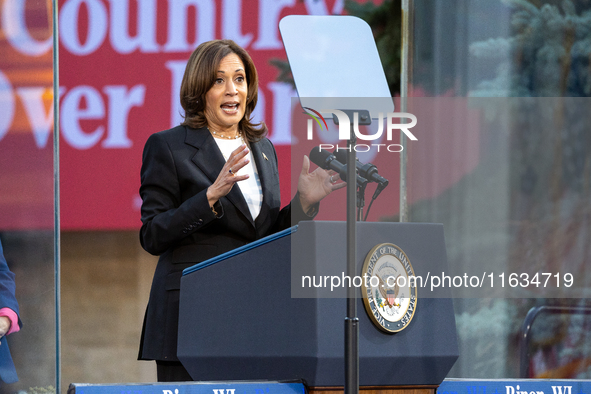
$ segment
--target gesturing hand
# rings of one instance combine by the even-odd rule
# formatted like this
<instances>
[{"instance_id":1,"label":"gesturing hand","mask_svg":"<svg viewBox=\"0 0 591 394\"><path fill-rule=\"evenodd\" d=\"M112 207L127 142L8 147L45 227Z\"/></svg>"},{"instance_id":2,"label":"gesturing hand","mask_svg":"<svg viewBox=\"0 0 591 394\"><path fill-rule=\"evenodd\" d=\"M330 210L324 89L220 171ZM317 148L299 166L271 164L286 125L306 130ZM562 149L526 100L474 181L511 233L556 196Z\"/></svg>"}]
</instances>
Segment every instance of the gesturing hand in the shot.
<instances>
[{"instance_id":1,"label":"gesturing hand","mask_svg":"<svg viewBox=\"0 0 591 394\"><path fill-rule=\"evenodd\" d=\"M249 151L245 143L232 152L219 174L214 183L208 188L206 193L209 204L212 207L221 198L227 195L231 190L235 183L249 178L249 175L236 175L237 172L249 163L249 160L244 158L249 152Z\"/></svg>"},{"instance_id":2,"label":"gesturing hand","mask_svg":"<svg viewBox=\"0 0 591 394\"><path fill-rule=\"evenodd\" d=\"M347 186L345 182L336 183L340 177L333 171L329 171L319 168L315 169L313 172L309 173L310 163L309 159L305 154L304 157L302 170L299 176L298 183L298 191L300 195L300 202L305 213L308 212L313 205L317 203L333 191Z\"/></svg>"},{"instance_id":3,"label":"gesturing hand","mask_svg":"<svg viewBox=\"0 0 591 394\"><path fill-rule=\"evenodd\" d=\"M11 325L11 321L8 317L4 316L0 316L0 338L4 336L10 329Z\"/></svg>"}]
</instances>

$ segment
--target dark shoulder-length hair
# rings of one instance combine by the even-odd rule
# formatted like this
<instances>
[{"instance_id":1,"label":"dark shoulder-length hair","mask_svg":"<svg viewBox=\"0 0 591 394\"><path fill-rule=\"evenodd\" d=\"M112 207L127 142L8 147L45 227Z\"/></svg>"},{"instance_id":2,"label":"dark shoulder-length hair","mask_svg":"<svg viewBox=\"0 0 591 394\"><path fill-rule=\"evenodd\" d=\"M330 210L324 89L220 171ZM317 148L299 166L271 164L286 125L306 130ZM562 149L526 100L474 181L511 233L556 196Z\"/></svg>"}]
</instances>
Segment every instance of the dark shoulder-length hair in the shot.
<instances>
[{"instance_id":1,"label":"dark shoulder-length hair","mask_svg":"<svg viewBox=\"0 0 591 394\"><path fill-rule=\"evenodd\" d=\"M267 132L267 127L263 122L256 124L251 122L251 115L257 103L258 97L258 75L254 64L249 54L232 40L215 40L201 43L193 52L188 61L183 78L180 90L180 102L185 112L182 124L194 128L199 128L207 126L207 122L204 112L206 106L205 96L216 80L219 66L223 58L232 53L236 54L244 64L248 91L244 116L239 123L239 128L249 142L257 141L264 137Z\"/></svg>"}]
</instances>

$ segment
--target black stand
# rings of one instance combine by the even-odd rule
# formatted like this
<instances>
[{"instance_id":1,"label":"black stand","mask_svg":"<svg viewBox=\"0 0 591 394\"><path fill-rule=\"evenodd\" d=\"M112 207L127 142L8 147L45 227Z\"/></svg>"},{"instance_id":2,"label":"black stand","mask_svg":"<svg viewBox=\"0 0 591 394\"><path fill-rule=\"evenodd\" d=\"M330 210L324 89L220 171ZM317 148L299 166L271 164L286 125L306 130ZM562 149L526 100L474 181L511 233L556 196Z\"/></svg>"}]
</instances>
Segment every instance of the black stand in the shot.
<instances>
[{"instance_id":1,"label":"black stand","mask_svg":"<svg viewBox=\"0 0 591 394\"><path fill-rule=\"evenodd\" d=\"M345 320L345 375L344 394L359 394L359 320L357 316L356 300L354 287L350 286L347 290L347 314ZM356 189L356 179L357 173L355 164L356 160L356 138L351 124L350 137L348 144L349 151L347 155L349 164L347 170L347 262L347 275L351 277L355 277L356 253L356 228L355 205L357 200Z\"/></svg>"},{"instance_id":2,"label":"black stand","mask_svg":"<svg viewBox=\"0 0 591 394\"><path fill-rule=\"evenodd\" d=\"M347 175L346 179L347 185L347 274L350 278L356 275L356 222L363 220L363 209L365 198L365 189L367 183L357 188L356 149L356 135L354 130L355 126L371 124L371 118L368 110L341 110L348 115L350 122L350 134L348 143L347 162ZM347 314L345 320L345 375L344 394L359 394L359 321L357 314L356 289L352 286L347 289ZM334 114L333 121L338 125L338 117ZM356 204L358 209L356 218L355 211Z\"/></svg>"}]
</instances>

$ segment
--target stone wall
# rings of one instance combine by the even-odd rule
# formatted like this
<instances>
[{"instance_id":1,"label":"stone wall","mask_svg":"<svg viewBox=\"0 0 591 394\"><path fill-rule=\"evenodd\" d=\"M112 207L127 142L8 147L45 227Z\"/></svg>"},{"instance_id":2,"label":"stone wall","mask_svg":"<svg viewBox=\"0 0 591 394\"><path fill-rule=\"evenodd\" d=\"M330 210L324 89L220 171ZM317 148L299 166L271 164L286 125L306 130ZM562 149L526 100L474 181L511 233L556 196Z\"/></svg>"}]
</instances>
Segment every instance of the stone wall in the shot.
<instances>
[{"instance_id":1,"label":"stone wall","mask_svg":"<svg viewBox=\"0 0 591 394\"><path fill-rule=\"evenodd\" d=\"M61 295L62 313L62 385L65 390L71 382L86 383L156 382L155 366L153 362L137 361L138 348L142 322L157 258L150 255L141 248L137 231L124 232L66 232L61 235L62 291Z\"/></svg>"}]
</instances>

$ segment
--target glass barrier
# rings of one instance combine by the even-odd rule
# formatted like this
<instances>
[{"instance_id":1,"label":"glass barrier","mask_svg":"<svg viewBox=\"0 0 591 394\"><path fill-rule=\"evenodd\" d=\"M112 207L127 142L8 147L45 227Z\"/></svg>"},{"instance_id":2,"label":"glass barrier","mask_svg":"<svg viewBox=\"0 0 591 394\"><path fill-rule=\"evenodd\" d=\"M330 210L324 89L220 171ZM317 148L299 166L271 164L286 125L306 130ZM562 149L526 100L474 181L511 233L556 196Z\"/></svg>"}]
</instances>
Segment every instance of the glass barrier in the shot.
<instances>
[{"instance_id":1,"label":"glass barrier","mask_svg":"<svg viewBox=\"0 0 591 394\"><path fill-rule=\"evenodd\" d=\"M0 138L0 239L8 268L15 274L16 292L22 326L18 332L8 334L0 346L9 345L19 382L7 383L13 379L9 376L2 376L4 383L0 385L0 391L4 393L56 392L56 333L54 248L56 240L54 228L54 180L53 105L52 2L48 0L1 0L0 5L1 28L0 39ZM3 307L8 294L2 293Z\"/></svg>"},{"instance_id":2,"label":"glass barrier","mask_svg":"<svg viewBox=\"0 0 591 394\"><path fill-rule=\"evenodd\" d=\"M591 256L588 240L591 229L589 201L590 194L591 144L587 112L591 91L588 41L591 37L588 27L591 9L585 1L473 1L457 0L446 2L419 0L414 2L414 14L412 76L409 97L436 97L439 110L430 115L430 125L417 134L418 140L408 144L408 187L409 221L444 223L449 264L468 269L476 264L499 268L507 275L518 274L517 287L521 287L522 274L541 277L546 273L561 276L568 272L584 287L590 275L586 263ZM520 330L529 310L542 305L577 307L588 305L585 296L567 299L546 298L542 290L536 295L523 291L523 298L470 298L454 300L460 350L460 357L448 377L463 378L514 378L521 377L587 378L589 374L588 318L568 313L542 317L536 324L527 363L532 366L527 374L521 374L519 366ZM478 113L475 123L467 126L466 119L448 100L453 97L471 101L466 107ZM438 126L447 121L458 122L454 128Z\"/></svg>"}]
</instances>

